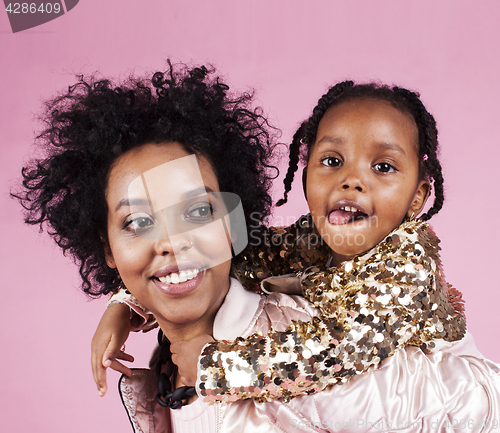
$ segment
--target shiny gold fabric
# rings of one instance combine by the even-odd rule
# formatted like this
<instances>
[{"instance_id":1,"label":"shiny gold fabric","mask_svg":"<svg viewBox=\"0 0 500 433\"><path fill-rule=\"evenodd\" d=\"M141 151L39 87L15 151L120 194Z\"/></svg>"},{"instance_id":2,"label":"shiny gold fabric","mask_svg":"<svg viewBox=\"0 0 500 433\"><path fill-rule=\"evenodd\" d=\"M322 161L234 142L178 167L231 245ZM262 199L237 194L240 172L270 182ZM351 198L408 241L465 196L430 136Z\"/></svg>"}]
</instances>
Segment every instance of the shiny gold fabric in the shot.
<instances>
[{"instance_id":1,"label":"shiny gold fabric","mask_svg":"<svg viewBox=\"0 0 500 433\"><path fill-rule=\"evenodd\" d=\"M464 336L466 327L460 292L448 285L444 279L439 256L439 241L428 224L418 221L404 223L370 251L343 263L337 268L326 268L326 250L322 244L318 250L311 248L310 241L314 230L309 217L303 217L296 225L286 229L272 229L263 248L259 248L244 255L243 260L253 263L249 270L238 264L234 272L246 285L273 274L297 271L301 280L304 297L320 310L321 316L305 322L295 319L284 333L272 330L264 335L257 333L244 340L240 338L233 342L219 341L206 347L200 359L201 394L215 401L231 401L251 398L264 402L282 398L286 401L296 396L317 392L332 384L343 382L377 364L407 345L418 346L425 354L438 350L443 341L458 341ZM241 372L234 384L231 380L235 371Z\"/></svg>"},{"instance_id":2,"label":"shiny gold fabric","mask_svg":"<svg viewBox=\"0 0 500 433\"><path fill-rule=\"evenodd\" d=\"M246 289L259 292L261 281L269 277L301 272L314 265L320 268L326 268L327 262L331 255L331 250L321 237L313 224L312 217L308 214L298 219L293 225L286 227L271 227L259 226L249 232L249 244L245 250L232 261L232 275L240 281Z\"/></svg>"}]
</instances>

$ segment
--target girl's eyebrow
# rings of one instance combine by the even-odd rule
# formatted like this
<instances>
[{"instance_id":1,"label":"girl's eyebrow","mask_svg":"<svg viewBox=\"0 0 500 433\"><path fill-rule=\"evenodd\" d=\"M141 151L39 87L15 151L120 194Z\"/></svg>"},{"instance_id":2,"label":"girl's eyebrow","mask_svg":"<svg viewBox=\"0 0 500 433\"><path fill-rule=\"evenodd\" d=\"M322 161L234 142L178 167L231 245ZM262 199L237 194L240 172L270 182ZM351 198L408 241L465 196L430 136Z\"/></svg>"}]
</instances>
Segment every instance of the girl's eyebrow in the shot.
<instances>
[{"instance_id":1,"label":"girl's eyebrow","mask_svg":"<svg viewBox=\"0 0 500 433\"><path fill-rule=\"evenodd\" d=\"M384 142L378 142L374 144L382 150L391 150L401 154L402 156L406 156L406 152L404 150L400 145L396 143ZM340 137L326 136L320 139L316 145L317 146L324 146L330 144L338 144L342 145L346 142Z\"/></svg>"},{"instance_id":2,"label":"girl's eyebrow","mask_svg":"<svg viewBox=\"0 0 500 433\"><path fill-rule=\"evenodd\" d=\"M401 154L401 155L405 157L406 156L406 152L404 150L400 145L396 143L382 142L377 142L375 145L383 150L391 150Z\"/></svg>"},{"instance_id":3,"label":"girl's eyebrow","mask_svg":"<svg viewBox=\"0 0 500 433\"><path fill-rule=\"evenodd\" d=\"M319 146L319 145L334 144L344 144L344 140L342 138L338 137L329 136L325 136L321 138L316 145Z\"/></svg>"}]
</instances>

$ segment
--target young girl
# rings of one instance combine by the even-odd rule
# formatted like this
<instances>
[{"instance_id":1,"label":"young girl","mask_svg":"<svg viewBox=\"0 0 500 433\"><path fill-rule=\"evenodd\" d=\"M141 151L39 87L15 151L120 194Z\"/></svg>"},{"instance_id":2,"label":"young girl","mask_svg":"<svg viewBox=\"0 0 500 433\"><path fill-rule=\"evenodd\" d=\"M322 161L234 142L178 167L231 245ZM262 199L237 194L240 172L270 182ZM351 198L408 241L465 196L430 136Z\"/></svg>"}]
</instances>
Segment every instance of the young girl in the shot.
<instances>
[{"instance_id":1,"label":"young girl","mask_svg":"<svg viewBox=\"0 0 500 433\"><path fill-rule=\"evenodd\" d=\"M459 294L445 282L440 266L438 240L426 223L414 219L423 209L433 181L436 200L422 220L428 219L441 208L443 199L441 168L437 156L437 134L434 119L424 108L417 95L404 89L344 82L335 86L321 98L310 119L299 127L290 150L290 166L285 182L288 193L301 152L307 165L302 182L312 215L301 218L294 226L262 233L265 241L246 251L232 267L246 286L255 287L255 282L271 275L286 275L286 278L268 278L263 287L291 290L301 289L305 297L321 311L321 317L308 322L294 321L286 331L257 333L245 340L215 342L206 347L200 360L199 392L209 400L233 401L239 398L253 398L266 401L312 393L362 372L391 356L369 375L349 382L351 391L378 376L406 363L409 358L419 360L412 368L424 369L438 359L455 360L461 365L455 369L457 387L479 366L482 373L474 378L476 389L484 389L490 398L487 408L497 412L498 367L482 359L468 336L464 339L465 325ZM450 399L439 397L440 419L454 413L463 390ZM386 391L388 408L391 393ZM411 387L401 379L400 386ZM486 408L483 401L476 408ZM436 386L446 387L445 381ZM318 231L323 242L319 243Z\"/></svg>"}]
</instances>

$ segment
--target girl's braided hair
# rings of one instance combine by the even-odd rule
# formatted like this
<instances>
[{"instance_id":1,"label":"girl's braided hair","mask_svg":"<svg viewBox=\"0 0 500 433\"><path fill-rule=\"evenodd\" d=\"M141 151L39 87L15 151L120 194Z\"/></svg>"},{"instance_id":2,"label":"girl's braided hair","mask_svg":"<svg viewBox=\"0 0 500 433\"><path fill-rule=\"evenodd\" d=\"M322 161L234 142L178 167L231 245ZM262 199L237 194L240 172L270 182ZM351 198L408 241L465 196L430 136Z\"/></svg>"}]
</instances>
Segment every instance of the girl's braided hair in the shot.
<instances>
[{"instance_id":1,"label":"girl's braided hair","mask_svg":"<svg viewBox=\"0 0 500 433\"><path fill-rule=\"evenodd\" d=\"M280 206L287 202L288 195L301 158L306 165L311 151L314 145L319 124L322 118L328 109L345 101L356 99L375 99L389 102L397 109L411 116L415 121L418 131L418 154L420 162L420 179L427 179L434 183L434 202L431 208L420 218L427 221L442 208L444 199L443 178L441 165L438 159L438 143L436 123L434 117L428 112L419 98L419 94L400 87L391 87L374 83L357 85L352 81L344 81L333 86L319 100L317 105L313 110L312 116L306 121L302 123L294 135L289 152L289 166L283 183L285 187L284 197L276 204Z\"/></svg>"},{"instance_id":2,"label":"girl's braided hair","mask_svg":"<svg viewBox=\"0 0 500 433\"><path fill-rule=\"evenodd\" d=\"M109 172L117 158L129 150L147 143L178 142L185 146L187 150L207 158L215 171L221 191L236 193L241 198L247 224L255 224L269 214L272 202L269 192L272 178L269 172L272 147L272 131L261 111L250 106L252 94L230 95L228 86L214 75L214 70L203 67L172 66L168 61L169 71L155 73L151 79L133 77L116 86L108 79L81 78L63 94L48 102L42 119L46 126L37 138L36 144L45 151L43 158L33 160L22 169L23 183L20 191L12 193L26 210L25 222L46 229L65 253L69 253L78 265L84 292L93 297L117 291L121 280L116 271L107 266L103 241L107 240L107 204L105 194Z\"/></svg>"}]
</instances>

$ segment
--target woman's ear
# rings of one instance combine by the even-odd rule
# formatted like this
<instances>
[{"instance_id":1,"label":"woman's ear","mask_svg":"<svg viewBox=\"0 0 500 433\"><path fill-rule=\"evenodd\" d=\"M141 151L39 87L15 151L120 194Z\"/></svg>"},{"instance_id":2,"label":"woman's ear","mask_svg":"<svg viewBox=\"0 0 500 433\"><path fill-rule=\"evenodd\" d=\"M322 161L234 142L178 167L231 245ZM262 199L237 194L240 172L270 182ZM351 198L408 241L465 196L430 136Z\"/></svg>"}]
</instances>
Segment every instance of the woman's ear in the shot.
<instances>
[{"instance_id":1,"label":"woman's ear","mask_svg":"<svg viewBox=\"0 0 500 433\"><path fill-rule=\"evenodd\" d=\"M417 216L422 212L429 197L431 189L431 186L428 180L421 180L418 185L411 204L407 212L407 217L410 219Z\"/></svg>"},{"instance_id":2,"label":"woman's ear","mask_svg":"<svg viewBox=\"0 0 500 433\"><path fill-rule=\"evenodd\" d=\"M109 241L102 235L100 235L101 240L103 245L106 262L109 268L116 269L117 267L113 257L109 243Z\"/></svg>"}]
</instances>

